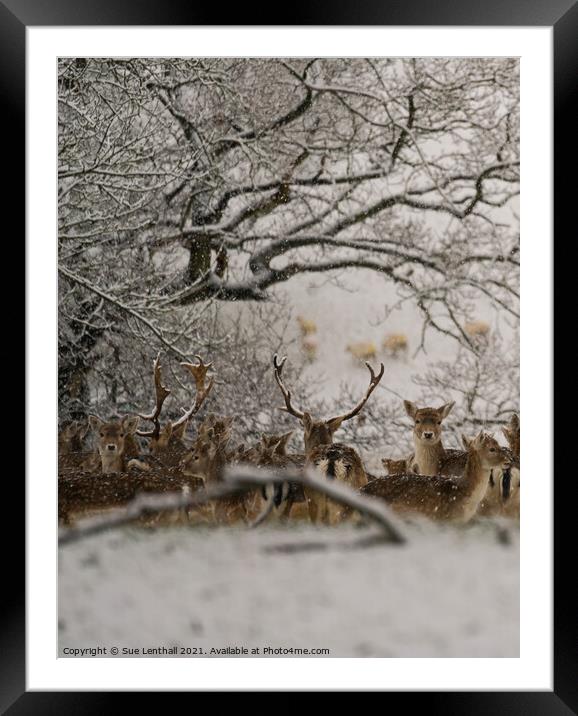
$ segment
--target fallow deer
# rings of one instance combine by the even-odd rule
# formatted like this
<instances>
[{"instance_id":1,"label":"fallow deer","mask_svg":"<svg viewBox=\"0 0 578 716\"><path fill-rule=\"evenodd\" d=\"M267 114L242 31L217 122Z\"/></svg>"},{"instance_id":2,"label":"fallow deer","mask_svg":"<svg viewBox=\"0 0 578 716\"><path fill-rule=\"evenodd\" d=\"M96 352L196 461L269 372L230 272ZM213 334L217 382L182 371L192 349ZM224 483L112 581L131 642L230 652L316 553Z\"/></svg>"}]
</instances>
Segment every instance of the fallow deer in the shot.
<instances>
[{"instance_id":1,"label":"fallow deer","mask_svg":"<svg viewBox=\"0 0 578 716\"><path fill-rule=\"evenodd\" d=\"M75 420L65 424L59 432L58 437L58 466L59 472L70 469L80 470L86 470L97 467L98 461L94 460L95 455L87 451L84 446L85 439L90 429L90 424Z\"/></svg>"},{"instance_id":2,"label":"fallow deer","mask_svg":"<svg viewBox=\"0 0 578 716\"><path fill-rule=\"evenodd\" d=\"M464 523L469 521L475 514L486 492L489 471L493 469L506 469L510 464L511 457L509 451L500 446L494 438L481 432L474 439L463 438L467 447L466 468L463 477L450 477L438 475L427 476L410 473L373 480L361 489L362 494L371 495L384 500L394 509L401 513L420 514L435 520L445 520Z\"/></svg>"},{"instance_id":3,"label":"fallow deer","mask_svg":"<svg viewBox=\"0 0 578 716\"><path fill-rule=\"evenodd\" d=\"M407 358L409 347L409 343L406 335L397 333L387 334L383 341L382 347L388 356L395 358L402 357Z\"/></svg>"},{"instance_id":4,"label":"fallow deer","mask_svg":"<svg viewBox=\"0 0 578 716\"><path fill-rule=\"evenodd\" d=\"M414 452L411 465L413 470L422 475L439 475L440 465L446 454L441 438L443 420L448 416L455 404L453 401L445 404L438 408L425 407L420 409L412 402L405 399L404 404L407 415L413 420L414 426L413 432Z\"/></svg>"},{"instance_id":5,"label":"fallow deer","mask_svg":"<svg viewBox=\"0 0 578 716\"><path fill-rule=\"evenodd\" d=\"M102 473L105 474L126 472L129 462L133 459L138 459L139 449L135 437L139 422L139 417L127 415L121 418L115 418L105 421L95 415L89 415L89 422L90 426L97 436L97 449L100 456Z\"/></svg>"},{"instance_id":6,"label":"fallow deer","mask_svg":"<svg viewBox=\"0 0 578 716\"><path fill-rule=\"evenodd\" d=\"M491 516L496 515L515 518L519 520L520 512L520 499L519 424L519 416L513 413L508 427L502 429L510 447L504 449L511 463L504 469L494 469L490 471L487 490L478 510L478 514L485 516Z\"/></svg>"},{"instance_id":7,"label":"fallow deer","mask_svg":"<svg viewBox=\"0 0 578 716\"><path fill-rule=\"evenodd\" d=\"M375 343L370 341L365 342L349 343L345 350L351 354L354 359L365 362L370 359L376 359L377 355L377 347Z\"/></svg>"},{"instance_id":8,"label":"fallow deer","mask_svg":"<svg viewBox=\"0 0 578 716\"><path fill-rule=\"evenodd\" d=\"M77 420L64 424L58 435L58 442L59 454L68 455L82 451L84 440L88 432L90 426Z\"/></svg>"},{"instance_id":9,"label":"fallow deer","mask_svg":"<svg viewBox=\"0 0 578 716\"><path fill-rule=\"evenodd\" d=\"M299 325L302 337L310 336L311 335L317 333L317 325L313 320L304 318L302 315L298 315L296 319Z\"/></svg>"},{"instance_id":10,"label":"fallow deer","mask_svg":"<svg viewBox=\"0 0 578 716\"><path fill-rule=\"evenodd\" d=\"M489 335L490 331L490 325L485 321L478 320L476 321L466 322L463 327L465 332L470 338L477 339L485 338Z\"/></svg>"},{"instance_id":11,"label":"fallow deer","mask_svg":"<svg viewBox=\"0 0 578 716\"><path fill-rule=\"evenodd\" d=\"M361 487L367 480L365 471L359 455L354 449L340 443L333 443L334 434L343 422L357 416L384 375L384 364L380 364L380 372L376 375L370 364L365 362L370 374L369 385L363 398L353 409L346 413L324 420L313 420L309 412L299 410L292 405L290 392L285 386L282 379L282 371L286 361L286 356L280 362L276 353L273 359L275 379L285 401L285 406L281 409L299 419L303 425L306 462L314 465L329 479L340 479L357 488ZM305 494L309 508L310 518L314 523L319 518L331 521L335 521L338 510L329 509L326 497L313 490L305 488Z\"/></svg>"},{"instance_id":12,"label":"fallow deer","mask_svg":"<svg viewBox=\"0 0 578 716\"><path fill-rule=\"evenodd\" d=\"M299 325L301 336L301 350L308 362L312 362L316 359L318 351L318 343L315 335L317 332L317 325L313 320L304 318L301 314L296 319Z\"/></svg>"},{"instance_id":13,"label":"fallow deer","mask_svg":"<svg viewBox=\"0 0 578 716\"><path fill-rule=\"evenodd\" d=\"M288 468L304 468L307 457L303 454L287 453L287 444L294 431L283 434L279 435L262 434L262 440L260 452L256 462L258 466L275 467L282 470ZM305 494L302 486L291 481L269 486L261 491L261 497L267 501L271 500L275 509L271 512L283 520L288 519L292 514L295 505L306 504ZM300 512L298 506L295 511Z\"/></svg>"},{"instance_id":14,"label":"fallow deer","mask_svg":"<svg viewBox=\"0 0 578 716\"><path fill-rule=\"evenodd\" d=\"M408 463L407 459L395 460L387 458L383 458L381 462L384 467L388 472L388 475L395 475L406 474L408 471Z\"/></svg>"},{"instance_id":15,"label":"fallow deer","mask_svg":"<svg viewBox=\"0 0 578 716\"><path fill-rule=\"evenodd\" d=\"M318 343L317 339L313 336L306 336L302 338L301 345L301 349L303 354L308 362L310 363L314 362L317 357L318 351Z\"/></svg>"},{"instance_id":16,"label":"fallow deer","mask_svg":"<svg viewBox=\"0 0 578 716\"><path fill-rule=\"evenodd\" d=\"M219 419L212 416L199 428L198 435L188 455L181 463L184 473L202 478L206 486L214 485L222 482L225 465L229 462L227 448L231 435L231 418ZM255 499L255 490L216 499L211 504L213 519L218 523L232 523L240 519L248 521L250 511Z\"/></svg>"}]
</instances>

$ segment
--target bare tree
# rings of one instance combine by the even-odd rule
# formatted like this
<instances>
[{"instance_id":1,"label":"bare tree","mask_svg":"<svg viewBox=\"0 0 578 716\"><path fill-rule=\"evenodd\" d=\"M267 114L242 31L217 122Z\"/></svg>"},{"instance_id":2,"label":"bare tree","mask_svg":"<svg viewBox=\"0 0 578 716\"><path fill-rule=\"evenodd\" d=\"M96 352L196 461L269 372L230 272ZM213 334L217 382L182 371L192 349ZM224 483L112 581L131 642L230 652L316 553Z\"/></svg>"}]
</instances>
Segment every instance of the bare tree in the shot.
<instances>
[{"instance_id":1,"label":"bare tree","mask_svg":"<svg viewBox=\"0 0 578 716\"><path fill-rule=\"evenodd\" d=\"M514 59L75 59L62 59L59 68L59 159L60 385L72 413L88 393L87 374L97 366L98 349L107 346L122 364L124 345L161 348L186 361L209 339L207 316L223 301L270 302L274 288L299 274L330 273L353 268L378 272L397 287L400 301L413 301L423 315L423 344L429 329L440 331L475 353L477 349L462 327L480 296L515 318L518 312L519 237L512 213L518 191L518 62Z\"/></svg>"}]
</instances>

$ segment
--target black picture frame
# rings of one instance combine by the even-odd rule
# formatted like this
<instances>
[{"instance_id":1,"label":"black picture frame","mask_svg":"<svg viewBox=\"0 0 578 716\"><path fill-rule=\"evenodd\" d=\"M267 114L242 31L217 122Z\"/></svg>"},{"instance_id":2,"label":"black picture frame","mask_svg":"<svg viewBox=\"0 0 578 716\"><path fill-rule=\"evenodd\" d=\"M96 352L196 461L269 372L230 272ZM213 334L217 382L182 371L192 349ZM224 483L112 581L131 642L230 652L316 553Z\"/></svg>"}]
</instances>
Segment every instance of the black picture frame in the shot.
<instances>
[{"instance_id":1,"label":"black picture frame","mask_svg":"<svg viewBox=\"0 0 578 716\"><path fill-rule=\"evenodd\" d=\"M576 222L568 221L575 205L575 181L564 181L573 166L572 152L575 115L569 108L576 82L578 43L578 8L573 0L463 0L458 4L448 0L362 3L338 0L291 4L291 21L274 15L271 8L240 4L226 8L179 1L100 0L89 4L71 0L0 0L0 80L5 161L10 165L10 179L4 190L5 202L15 217L18 237L24 224L25 94L26 26L111 25L222 25L223 14L227 15L227 25L323 25L552 26L554 47L554 210L558 249L555 253L554 305L566 305L568 284L561 279L562 227L568 226L572 232L563 236L571 244ZM578 641L574 579L574 505L576 501L576 476L563 473L563 445L567 446L564 421L559 420L554 441L555 467L560 475L555 487L554 528L554 689L550 692L388 692L381 694L387 708L393 699L404 698L404 705L427 708L430 714L565 714L578 712ZM21 510L15 509L18 524L10 533L10 546L16 565L1 591L5 602L0 615L0 712L18 716L22 714L102 714L135 707L136 694L96 692L28 692L25 685L25 638L24 529ZM24 484L12 479L3 489L3 498L14 506L24 504ZM157 694L141 693L150 704ZM567 352L561 342L556 358ZM554 387L564 389L561 379ZM523 157L523 162L531 162L531 157ZM259 23L247 22L258 17Z\"/></svg>"}]
</instances>

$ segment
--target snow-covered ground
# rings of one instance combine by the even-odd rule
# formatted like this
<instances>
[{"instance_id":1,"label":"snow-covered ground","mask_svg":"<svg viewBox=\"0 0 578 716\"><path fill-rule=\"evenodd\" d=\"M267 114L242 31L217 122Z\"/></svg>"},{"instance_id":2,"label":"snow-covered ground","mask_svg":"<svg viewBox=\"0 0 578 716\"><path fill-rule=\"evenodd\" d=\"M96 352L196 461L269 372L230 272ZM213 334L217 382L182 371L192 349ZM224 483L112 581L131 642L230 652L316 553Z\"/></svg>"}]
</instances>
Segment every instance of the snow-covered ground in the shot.
<instances>
[{"instance_id":1,"label":"snow-covered ground","mask_svg":"<svg viewBox=\"0 0 578 716\"><path fill-rule=\"evenodd\" d=\"M256 530L236 529L176 528L154 531L126 529L64 546L60 549L59 649L97 646L143 648L176 647L203 649L209 656L211 648L327 648L331 657L518 657L519 653L519 534L515 525L509 525L505 540L493 522L463 528L416 523L407 527L409 542L404 546L381 545L351 548L368 530L349 527L318 529L302 525L280 527L272 525Z\"/></svg>"}]
</instances>

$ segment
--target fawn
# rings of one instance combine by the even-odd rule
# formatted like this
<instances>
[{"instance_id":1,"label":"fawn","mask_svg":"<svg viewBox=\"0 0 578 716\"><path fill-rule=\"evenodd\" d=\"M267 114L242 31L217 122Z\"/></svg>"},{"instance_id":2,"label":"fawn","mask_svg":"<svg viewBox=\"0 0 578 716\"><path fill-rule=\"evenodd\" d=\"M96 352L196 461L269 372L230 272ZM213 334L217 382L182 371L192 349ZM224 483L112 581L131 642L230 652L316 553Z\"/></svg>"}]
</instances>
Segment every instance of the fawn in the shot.
<instances>
[{"instance_id":1,"label":"fawn","mask_svg":"<svg viewBox=\"0 0 578 716\"><path fill-rule=\"evenodd\" d=\"M139 450L134 436L137 430L140 420L138 416L125 416L121 418L115 418L105 421L95 415L89 415L89 425L98 436L97 445L98 452L100 456L102 473L105 474L125 472L131 459L138 458Z\"/></svg>"},{"instance_id":2,"label":"fawn","mask_svg":"<svg viewBox=\"0 0 578 716\"><path fill-rule=\"evenodd\" d=\"M291 402L291 394L282 381L282 371L286 361L286 356L280 362L276 353L273 358L275 379L285 401L285 405L282 409L300 420L304 430L305 462L315 465L328 479L342 479L357 488L366 483L367 479L361 459L354 449L340 443L333 443L333 435L344 421L351 419L359 413L384 375L384 364L380 365L380 372L376 375L369 363L365 363L370 373L370 383L362 400L349 412L324 420L314 420L308 412L298 410ZM313 490L304 488L311 521L315 522L318 517L334 520L337 511L329 517L327 513L327 498Z\"/></svg>"},{"instance_id":3,"label":"fawn","mask_svg":"<svg viewBox=\"0 0 578 716\"><path fill-rule=\"evenodd\" d=\"M446 452L441 441L442 421L448 416L455 404L453 401L445 404L438 408L419 408L412 402L405 399L404 404L407 415L414 421L413 439L415 449L411 464L413 470L422 475L434 475L439 474L440 462L444 459Z\"/></svg>"},{"instance_id":4,"label":"fawn","mask_svg":"<svg viewBox=\"0 0 578 716\"><path fill-rule=\"evenodd\" d=\"M481 432L472 440L462 437L467 447L467 459L464 475L460 477L450 477L438 475L426 476L411 473L375 479L361 489L362 494L371 495L383 499L395 510L402 513L415 513L424 515L435 520L446 520L464 523L469 521L475 514L486 492L488 481L488 472L493 469L505 469L510 466L511 458L509 451L500 446L494 438Z\"/></svg>"}]
</instances>

